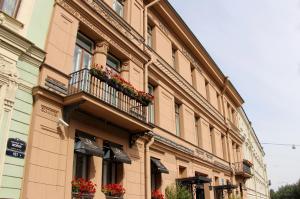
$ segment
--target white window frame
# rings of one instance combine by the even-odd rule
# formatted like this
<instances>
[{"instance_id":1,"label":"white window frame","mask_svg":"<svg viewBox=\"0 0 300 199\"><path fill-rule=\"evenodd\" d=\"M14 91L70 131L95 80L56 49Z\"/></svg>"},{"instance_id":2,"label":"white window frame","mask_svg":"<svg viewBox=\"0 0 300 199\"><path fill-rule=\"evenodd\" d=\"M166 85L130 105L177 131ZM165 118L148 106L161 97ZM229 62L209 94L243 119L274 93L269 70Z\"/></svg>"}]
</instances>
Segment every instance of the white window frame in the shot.
<instances>
[{"instance_id":1,"label":"white window frame","mask_svg":"<svg viewBox=\"0 0 300 199\"><path fill-rule=\"evenodd\" d=\"M112 6L114 11L121 17L124 17L124 4L123 0L113 0L113 6Z\"/></svg>"}]
</instances>

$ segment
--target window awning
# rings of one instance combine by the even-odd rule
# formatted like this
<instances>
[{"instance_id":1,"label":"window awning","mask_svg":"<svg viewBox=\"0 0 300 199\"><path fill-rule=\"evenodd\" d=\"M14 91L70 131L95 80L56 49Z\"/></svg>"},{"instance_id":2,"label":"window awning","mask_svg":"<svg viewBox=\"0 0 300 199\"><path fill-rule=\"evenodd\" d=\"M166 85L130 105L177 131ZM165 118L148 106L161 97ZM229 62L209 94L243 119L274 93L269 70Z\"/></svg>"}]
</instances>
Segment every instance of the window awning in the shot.
<instances>
[{"instance_id":1,"label":"window awning","mask_svg":"<svg viewBox=\"0 0 300 199\"><path fill-rule=\"evenodd\" d=\"M104 158L104 160L114 161L115 162L122 163L131 164L131 161L129 157L121 148L113 146L109 146L109 150L105 153Z\"/></svg>"},{"instance_id":2,"label":"window awning","mask_svg":"<svg viewBox=\"0 0 300 199\"><path fill-rule=\"evenodd\" d=\"M151 161L156 168L156 171L159 173L164 173L168 174L169 172L167 168L163 165L159 159L153 158L151 156Z\"/></svg>"},{"instance_id":3,"label":"window awning","mask_svg":"<svg viewBox=\"0 0 300 199\"><path fill-rule=\"evenodd\" d=\"M225 185L221 185L212 187L216 190L230 190L238 188L238 186L236 185L229 184Z\"/></svg>"},{"instance_id":4,"label":"window awning","mask_svg":"<svg viewBox=\"0 0 300 199\"><path fill-rule=\"evenodd\" d=\"M78 153L86 154L87 155L94 156L103 157L103 150L99 147L97 146L95 142L87 138L79 138L79 141L75 143L74 151Z\"/></svg>"},{"instance_id":5,"label":"window awning","mask_svg":"<svg viewBox=\"0 0 300 199\"><path fill-rule=\"evenodd\" d=\"M198 185L208 183L212 182L211 181L211 179L206 177L200 176L196 176L194 177L190 177L186 178L176 179L176 182L184 186L189 185Z\"/></svg>"}]
</instances>

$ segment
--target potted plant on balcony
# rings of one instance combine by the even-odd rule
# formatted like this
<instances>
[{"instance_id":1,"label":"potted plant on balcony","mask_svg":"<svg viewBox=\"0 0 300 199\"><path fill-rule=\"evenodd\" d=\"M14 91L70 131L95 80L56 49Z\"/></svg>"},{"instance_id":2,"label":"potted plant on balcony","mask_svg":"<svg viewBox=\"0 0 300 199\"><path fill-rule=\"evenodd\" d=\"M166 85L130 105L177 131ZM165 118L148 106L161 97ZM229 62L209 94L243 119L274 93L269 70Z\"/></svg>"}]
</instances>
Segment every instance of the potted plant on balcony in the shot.
<instances>
[{"instance_id":1,"label":"potted plant on balcony","mask_svg":"<svg viewBox=\"0 0 300 199\"><path fill-rule=\"evenodd\" d=\"M96 191L96 184L89 180L81 179L83 178L77 178L79 179L74 179L71 184L72 184L72 198L75 199L90 199L94 198L94 195Z\"/></svg>"},{"instance_id":2,"label":"potted plant on balcony","mask_svg":"<svg viewBox=\"0 0 300 199\"><path fill-rule=\"evenodd\" d=\"M153 101L154 97L154 96L151 95L151 94L143 92L144 91L139 91L138 94L138 100L142 105L143 106L147 106Z\"/></svg>"},{"instance_id":3,"label":"potted plant on balcony","mask_svg":"<svg viewBox=\"0 0 300 199\"><path fill-rule=\"evenodd\" d=\"M111 77L108 82L110 86L111 86L117 90L118 91L123 92L124 90L124 86L126 83L126 82L121 76L117 74L113 74L112 76L111 74Z\"/></svg>"},{"instance_id":4,"label":"potted plant on balcony","mask_svg":"<svg viewBox=\"0 0 300 199\"><path fill-rule=\"evenodd\" d=\"M109 77L108 71L104 69L105 68L101 65L100 67L98 64L95 64L95 66L94 64L90 70L90 73L91 75L96 77L101 80L101 81L106 82L108 81Z\"/></svg>"},{"instance_id":5,"label":"potted plant on balcony","mask_svg":"<svg viewBox=\"0 0 300 199\"><path fill-rule=\"evenodd\" d=\"M102 187L102 191L105 195L107 199L122 199L125 192L125 191L124 187L120 184L107 184Z\"/></svg>"},{"instance_id":6,"label":"potted plant on balcony","mask_svg":"<svg viewBox=\"0 0 300 199\"><path fill-rule=\"evenodd\" d=\"M151 199L164 199L164 195L159 191L161 190L153 190L151 195Z\"/></svg>"},{"instance_id":7,"label":"potted plant on balcony","mask_svg":"<svg viewBox=\"0 0 300 199\"><path fill-rule=\"evenodd\" d=\"M133 99L136 99L138 95L137 91L136 90L131 84L127 82L128 83L124 83L123 86L123 93L129 97Z\"/></svg>"}]
</instances>

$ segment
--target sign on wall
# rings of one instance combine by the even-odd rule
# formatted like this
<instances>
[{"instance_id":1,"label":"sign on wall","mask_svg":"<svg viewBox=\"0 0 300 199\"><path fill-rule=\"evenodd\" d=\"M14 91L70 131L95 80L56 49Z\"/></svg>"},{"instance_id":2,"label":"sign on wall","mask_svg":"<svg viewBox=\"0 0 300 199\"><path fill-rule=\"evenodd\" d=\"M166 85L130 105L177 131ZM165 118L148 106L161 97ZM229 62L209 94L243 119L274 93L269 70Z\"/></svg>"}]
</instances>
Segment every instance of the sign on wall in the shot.
<instances>
[{"instance_id":1,"label":"sign on wall","mask_svg":"<svg viewBox=\"0 0 300 199\"><path fill-rule=\"evenodd\" d=\"M7 142L6 156L7 155L13 157L24 159L25 155L26 147L26 143L23 141L17 138L9 138Z\"/></svg>"}]
</instances>

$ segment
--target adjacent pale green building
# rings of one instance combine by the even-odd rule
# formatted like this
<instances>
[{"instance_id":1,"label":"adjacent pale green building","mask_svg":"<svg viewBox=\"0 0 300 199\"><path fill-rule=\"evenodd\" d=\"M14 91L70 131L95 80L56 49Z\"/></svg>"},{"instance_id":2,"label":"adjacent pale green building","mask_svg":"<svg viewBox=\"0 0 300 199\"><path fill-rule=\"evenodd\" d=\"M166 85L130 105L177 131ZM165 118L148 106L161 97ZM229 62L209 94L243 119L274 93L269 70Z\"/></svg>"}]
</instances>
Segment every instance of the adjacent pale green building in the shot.
<instances>
[{"instance_id":1,"label":"adjacent pale green building","mask_svg":"<svg viewBox=\"0 0 300 199\"><path fill-rule=\"evenodd\" d=\"M24 168L26 151L25 146L27 142L31 117L33 100L32 93L32 88L38 83L39 68L43 62L45 55L44 49L53 7L54 0L2 0L0 6L0 198L20 198Z\"/></svg>"}]
</instances>

